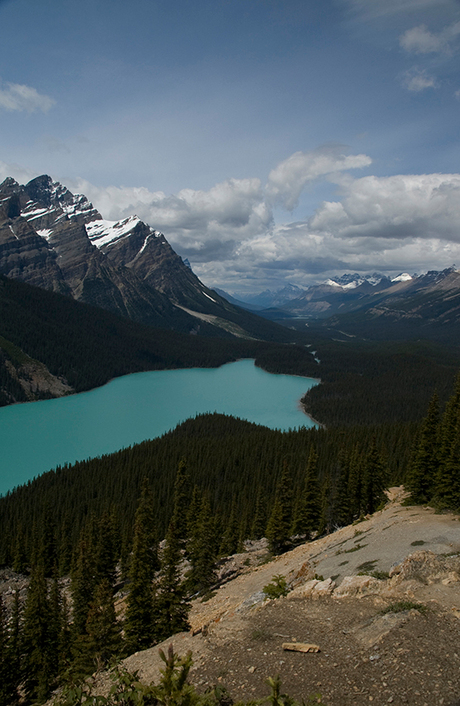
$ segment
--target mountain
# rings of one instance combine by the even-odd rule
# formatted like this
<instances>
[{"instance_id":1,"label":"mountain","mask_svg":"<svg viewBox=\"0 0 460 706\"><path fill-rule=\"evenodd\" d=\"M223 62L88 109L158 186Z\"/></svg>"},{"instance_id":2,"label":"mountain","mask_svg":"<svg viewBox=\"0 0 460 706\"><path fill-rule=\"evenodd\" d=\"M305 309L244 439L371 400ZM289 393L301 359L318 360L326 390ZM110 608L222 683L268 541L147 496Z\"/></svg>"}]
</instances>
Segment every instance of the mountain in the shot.
<instances>
[{"instance_id":1,"label":"mountain","mask_svg":"<svg viewBox=\"0 0 460 706\"><path fill-rule=\"evenodd\" d=\"M0 186L0 273L108 310L139 322L195 334L248 337L275 340L293 339L286 330L234 306L205 286L175 252L161 233L134 216L115 222L105 220L84 195L74 195L64 186L44 174L22 186L9 177Z\"/></svg>"},{"instance_id":2,"label":"mountain","mask_svg":"<svg viewBox=\"0 0 460 706\"><path fill-rule=\"evenodd\" d=\"M430 271L423 275L409 279L395 279L389 287L366 298L362 298L355 310L348 313L339 312L327 320L327 326L345 331L350 335L362 335L368 338L379 339L394 339L407 340L415 338L424 338L452 344L458 346L460 339L460 272L453 267L442 271Z\"/></svg>"},{"instance_id":3,"label":"mountain","mask_svg":"<svg viewBox=\"0 0 460 706\"><path fill-rule=\"evenodd\" d=\"M274 291L267 289L260 293L255 295L236 294L236 299L260 309L275 308L283 308L286 303L301 296L304 291L302 288L287 282L285 286Z\"/></svg>"},{"instance_id":4,"label":"mountain","mask_svg":"<svg viewBox=\"0 0 460 706\"><path fill-rule=\"evenodd\" d=\"M257 363L269 371L310 375L315 376L317 366L311 354L304 346L295 346L238 337L227 339L217 337L195 336L140 324L130 319L75 300L67 296L29 285L23 282L0 275L0 406L18 402L56 397L97 387L120 375L147 370L201 367L217 367L231 361L246 357L255 358Z\"/></svg>"},{"instance_id":5,"label":"mountain","mask_svg":"<svg viewBox=\"0 0 460 706\"><path fill-rule=\"evenodd\" d=\"M422 275L410 275L404 272L392 279L376 273L363 277L357 274L347 274L324 283L311 286L299 297L285 304L282 310L300 319L304 318L322 320L329 326L344 327L346 322L359 321L361 328L367 326L366 331L363 335L371 335L371 331L381 326L382 337L388 337L387 327L390 322L404 321L418 327L423 326L439 329L439 325L448 323L455 328L459 322L460 294L460 274L453 266L442 271L430 271ZM452 331L448 325L446 332ZM404 332L397 336L404 337ZM379 325L375 324L378 317Z\"/></svg>"}]
</instances>

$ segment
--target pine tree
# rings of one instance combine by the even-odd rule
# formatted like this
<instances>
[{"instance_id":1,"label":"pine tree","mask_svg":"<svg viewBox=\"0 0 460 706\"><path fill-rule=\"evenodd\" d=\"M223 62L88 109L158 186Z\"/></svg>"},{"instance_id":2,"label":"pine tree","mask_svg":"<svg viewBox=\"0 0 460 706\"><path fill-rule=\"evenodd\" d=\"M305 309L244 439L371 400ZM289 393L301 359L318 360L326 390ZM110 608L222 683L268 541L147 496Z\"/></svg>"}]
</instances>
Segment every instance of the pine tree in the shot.
<instances>
[{"instance_id":1,"label":"pine tree","mask_svg":"<svg viewBox=\"0 0 460 706\"><path fill-rule=\"evenodd\" d=\"M439 464L439 401L436 392L430 402L427 415L422 423L415 450L411 463L406 484L408 489L411 493L412 499L417 503L426 503L433 497Z\"/></svg>"},{"instance_id":2,"label":"pine tree","mask_svg":"<svg viewBox=\"0 0 460 706\"><path fill-rule=\"evenodd\" d=\"M97 669L107 666L110 659L120 654L121 650L121 628L117 620L114 605L113 588L109 580L106 576L97 586L90 608L86 625L89 653Z\"/></svg>"},{"instance_id":3,"label":"pine tree","mask_svg":"<svg viewBox=\"0 0 460 706\"><path fill-rule=\"evenodd\" d=\"M10 621L9 622L9 631L7 651L9 664L11 671L11 678L12 694L11 703L15 703L15 697L17 697L18 691L21 681L21 621L22 607L20 601L19 589L14 592L14 598Z\"/></svg>"},{"instance_id":4,"label":"pine tree","mask_svg":"<svg viewBox=\"0 0 460 706\"><path fill-rule=\"evenodd\" d=\"M189 555L191 567L187 577L187 587L192 592L198 592L205 595L216 581L216 570L215 521L212 515L210 504L206 496L204 496L201 502L200 509L194 531L191 537L189 547Z\"/></svg>"},{"instance_id":5,"label":"pine tree","mask_svg":"<svg viewBox=\"0 0 460 706\"><path fill-rule=\"evenodd\" d=\"M331 480L329 472L328 472L325 477L321 490L321 511L318 529L318 535L321 535L325 533L329 534L333 528L333 517L331 497L332 498Z\"/></svg>"},{"instance_id":6,"label":"pine tree","mask_svg":"<svg viewBox=\"0 0 460 706\"><path fill-rule=\"evenodd\" d=\"M313 531L318 529L321 508L320 503L320 496L317 478L317 468L318 456L315 448L313 446L310 451L305 474L303 489L298 501L292 529L293 534L305 535L308 539Z\"/></svg>"},{"instance_id":7,"label":"pine tree","mask_svg":"<svg viewBox=\"0 0 460 706\"><path fill-rule=\"evenodd\" d=\"M338 467L338 476L336 479L336 490L333 511L334 523L340 526L345 526L351 523L353 519L352 508L352 504L350 496L350 462L349 453L348 455L343 448L339 450Z\"/></svg>"},{"instance_id":8,"label":"pine tree","mask_svg":"<svg viewBox=\"0 0 460 706\"><path fill-rule=\"evenodd\" d=\"M109 515L110 514L104 511L97 524L97 541L95 551L95 574L97 583L101 583L103 579L107 579L110 585L113 589L115 582L117 558L116 535L115 519L113 514Z\"/></svg>"},{"instance_id":9,"label":"pine tree","mask_svg":"<svg viewBox=\"0 0 460 706\"><path fill-rule=\"evenodd\" d=\"M293 502L292 479L287 463L284 463L283 470L276 492L274 504L267 525L266 534L270 549L273 553L278 554L286 551L290 543L290 533L292 522L292 510Z\"/></svg>"},{"instance_id":10,"label":"pine tree","mask_svg":"<svg viewBox=\"0 0 460 706\"><path fill-rule=\"evenodd\" d=\"M287 549L289 542L289 533L288 528L283 518L283 510L280 498L276 497L274 503L266 529L266 538L267 538L270 550L274 554L279 554L283 552Z\"/></svg>"},{"instance_id":11,"label":"pine tree","mask_svg":"<svg viewBox=\"0 0 460 706\"><path fill-rule=\"evenodd\" d=\"M44 701L49 694L53 685L52 653L53 647L50 643L50 611L44 567L41 563L32 569L31 577L28 589L24 612L23 639L24 667L24 685L26 697L30 701Z\"/></svg>"},{"instance_id":12,"label":"pine tree","mask_svg":"<svg viewBox=\"0 0 460 706\"><path fill-rule=\"evenodd\" d=\"M261 490L259 489L257 496L254 514L252 523L251 527L251 531L250 535L251 539L257 540L263 537L265 532L267 522L266 515L266 504L263 497Z\"/></svg>"},{"instance_id":13,"label":"pine tree","mask_svg":"<svg viewBox=\"0 0 460 706\"><path fill-rule=\"evenodd\" d=\"M459 453L460 423L460 374L456 382L454 393L447 402L440 426L440 436L439 465L433 493L436 506L444 508L455 509L460 506L460 500Z\"/></svg>"},{"instance_id":14,"label":"pine tree","mask_svg":"<svg viewBox=\"0 0 460 706\"><path fill-rule=\"evenodd\" d=\"M77 554L76 565L72 573L72 578L71 589L73 601L73 631L75 636L86 634L86 623L96 584L96 569L94 551L90 538L88 528L83 529L77 550Z\"/></svg>"},{"instance_id":15,"label":"pine tree","mask_svg":"<svg viewBox=\"0 0 460 706\"><path fill-rule=\"evenodd\" d=\"M10 647L10 643L8 633L8 625L2 597L0 594L0 704L3 706L9 706L17 702L18 696L14 677L13 664Z\"/></svg>"},{"instance_id":16,"label":"pine tree","mask_svg":"<svg viewBox=\"0 0 460 706\"><path fill-rule=\"evenodd\" d=\"M143 484L141 497L137 508L135 520L133 548L130 569L130 581L124 629L128 653L152 646L154 636L154 623L155 619L153 595L153 582L156 570L159 568L156 541L152 496L147 480Z\"/></svg>"},{"instance_id":17,"label":"pine tree","mask_svg":"<svg viewBox=\"0 0 460 706\"><path fill-rule=\"evenodd\" d=\"M173 511L171 521L175 528L175 532L181 548L185 547L188 535L187 518L187 513L190 503L190 482L185 459L182 459L179 463L176 475L174 487L174 498Z\"/></svg>"},{"instance_id":18,"label":"pine tree","mask_svg":"<svg viewBox=\"0 0 460 706\"><path fill-rule=\"evenodd\" d=\"M365 503L364 512L371 514L375 512L380 505L387 499L384 492L386 480L386 470L381 456L377 448L376 441L374 437L369 451L366 457L364 468L363 482Z\"/></svg>"},{"instance_id":19,"label":"pine tree","mask_svg":"<svg viewBox=\"0 0 460 706\"><path fill-rule=\"evenodd\" d=\"M363 481L362 457L357 446L355 446L349 455L348 464L349 469L348 474L348 494L350 506L350 514L352 520L359 518L364 512L365 503Z\"/></svg>"},{"instance_id":20,"label":"pine tree","mask_svg":"<svg viewBox=\"0 0 460 706\"><path fill-rule=\"evenodd\" d=\"M161 566L155 598L155 610L156 616L155 635L156 641L161 641L175 634L189 629L188 616L190 605L187 599L185 585L181 580L179 567L181 559L180 539L173 522L171 522L166 536L164 548L161 557Z\"/></svg>"},{"instance_id":21,"label":"pine tree","mask_svg":"<svg viewBox=\"0 0 460 706\"><path fill-rule=\"evenodd\" d=\"M226 523L224 531L222 535L222 540L219 549L219 554L222 556L229 556L236 553L238 550L238 526L235 503L233 499L232 503L230 515Z\"/></svg>"}]
</instances>

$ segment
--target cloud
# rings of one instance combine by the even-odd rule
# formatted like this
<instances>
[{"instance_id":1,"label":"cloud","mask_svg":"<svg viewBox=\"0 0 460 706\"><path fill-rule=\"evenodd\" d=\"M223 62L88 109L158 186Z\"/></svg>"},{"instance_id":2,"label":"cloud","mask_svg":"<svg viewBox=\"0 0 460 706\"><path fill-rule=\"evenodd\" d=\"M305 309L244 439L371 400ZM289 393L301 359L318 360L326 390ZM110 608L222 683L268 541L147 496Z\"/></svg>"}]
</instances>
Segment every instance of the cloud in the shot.
<instances>
[{"instance_id":1,"label":"cloud","mask_svg":"<svg viewBox=\"0 0 460 706\"><path fill-rule=\"evenodd\" d=\"M165 233L172 245L178 247L181 255L204 262L230 256L235 250L241 241L269 228L273 219L271 208L265 201L260 179L229 179L216 185L207 191L184 189L173 195L167 195L162 192L151 192L144 188L125 188L111 187L100 189L80 179L70 187L86 194L106 218L117 220L134 213L157 229Z\"/></svg>"},{"instance_id":2,"label":"cloud","mask_svg":"<svg viewBox=\"0 0 460 706\"><path fill-rule=\"evenodd\" d=\"M10 111L26 111L30 113L37 111L47 112L55 103L54 99L46 95L39 94L35 88L20 84L10 83L6 83L4 88L0 88L0 107Z\"/></svg>"},{"instance_id":3,"label":"cloud","mask_svg":"<svg viewBox=\"0 0 460 706\"><path fill-rule=\"evenodd\" d=\"M421 70L416 66L404 73L402 80L402 85L410 91L413 92L420 92L428 88L436 88L436 79L428 74L425 70Z\"/></svg>"},{"instance_id":4,"label":"cloud","mask_svg":"<svg viewBox=\"0 0 460 706\"><path fill-rule=\"evenodd\" d=\"M370 165L372 161L368 156L363 154L355 155L344 154L344 146L334 145L320 148L312 152L296 152L270 172L266 189L267 195L271 202L283 204L285 208L291 211L297 206L299 197L306 185L330 174L350 169L362 168Z\"/></svg>"},{"instance_id":5,"label":"cloud","mask_svg":"<svg viewBox=\"0 0 460 706\"><path fill-rule=\"evenodd\" d=\"M340 179L341 200L323 202L309 221L273 225L265 231L243 241L231 258L214 268L212 263L196 263L195 270L209 284L233 286L255 290L274 282L290 281L302 285L347 271L370 272L377 270L392 275L404 270L411 272L445 268L460 260L460 174L431 174L427 175L398 175L390 177L369 177ZM260 278L256 284L253 277Z\"/></svg>"},{"instance_id":6,"label":"cloud","mask_svg":"<svg viewBox=\"0 0 460 706\"><path fill-rule=\"evenodd\" d=\"M425 25L421 25L408 30L400 36L400 46L409 52L420 54L437 53L451 53L451 44L460 34L460 22L456 22L438 33L430 32Z\"/></svg>"},{"instance_id":7,"label":"cloud","mask_svg":"<svg viewBox=\"0 0 460 706\"><path fill-rule=\"evenodd\" d=\"M0 184L8 177L15 179L19 183L25 183L29 181L39 175L36 171L26 168L16 164L10 164L0 161Z\"/></svg>"},{"instance_id":8,"label":"cloud","mask_svg":"<svg viewBox=\"0 0 460 706\"><path fill-rule=\"evenodd\" d=\"M71 190L85 193L106 218L118 219L134 213L162 232L180 255L189 258L196 273L210 286L220 286L231 291L255 291L287 281L302 285L350 270L364 272L376 270L392 274L442 268L460 260L460 174L397 175L388 177L364 176L356 179L341 170L367 164L371 161L364 155L341 155L324 149L312 154L296 153L272 171L265 191L259 179L228 179L206 191L183 189L172 196L142 188L96 187L82 180L76 182L64 181ZM309 220L282 224L274 222L271 206L274 195L289 207L297 192L292 174L298 174L300 181L323 178L337 184L338 200L324 201Z\"/></svg>"}]
</instances>

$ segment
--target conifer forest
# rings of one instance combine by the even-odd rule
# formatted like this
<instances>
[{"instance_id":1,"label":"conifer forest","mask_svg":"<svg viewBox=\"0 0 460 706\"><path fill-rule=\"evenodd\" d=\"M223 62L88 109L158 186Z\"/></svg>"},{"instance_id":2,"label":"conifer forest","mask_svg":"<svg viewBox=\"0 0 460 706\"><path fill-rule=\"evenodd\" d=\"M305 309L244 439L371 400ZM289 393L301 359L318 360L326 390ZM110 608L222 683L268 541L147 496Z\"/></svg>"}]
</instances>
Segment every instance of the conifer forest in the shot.
<instances>
[{"instance_id":1,"label":"conifer forest","mask_svg":"<svg viewBox=\"0 0 460 706\"><path fill-rule=\"evenodd\" d=\"M28 581L26 595L0 596L0 706L42 704L58 686L67 688L122 657L156 644L187 627L191 599L208 596L216 586L219 560L244 549L245 541L266 538L272 556L373 513L385 502L384 488L404 482L415 503L433 503L440 509L460 510L460 377L454 378L459 366L458 348L426 341L394 342L358 340L352 344L335 341L312 327L309 344L204 338L151 329L38 289L34 297L26 286L2 279L0 305L3 318L2 360L4 405L13 397L20 401L21 388L8 372L21 361L23 349L46 364L53 374L66 376L76 391L100 385L110 377L133 371L196 365L216 366L239 357L254 357L257 364L269 371L318 377L318 365L308 348L313 348L321 360L321 384L311 389L302 403L319 425L282 432L218 413L196 416L159 438L107 455L52 470L0 497L0 569L21 575Z\"/></svg>"}]
</instances>

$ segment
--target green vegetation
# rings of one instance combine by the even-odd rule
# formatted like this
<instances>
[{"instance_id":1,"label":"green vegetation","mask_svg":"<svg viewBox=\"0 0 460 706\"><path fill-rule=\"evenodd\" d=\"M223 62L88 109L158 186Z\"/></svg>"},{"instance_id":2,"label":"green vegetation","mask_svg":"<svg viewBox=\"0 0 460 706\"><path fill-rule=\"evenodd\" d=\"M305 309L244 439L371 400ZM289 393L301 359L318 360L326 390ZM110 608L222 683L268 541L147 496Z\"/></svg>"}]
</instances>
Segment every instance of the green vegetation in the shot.
<instances>
[{"instance_id":1,"label":"green vegetation","mask_svg":"<svg viewBox=\"0 0 460 706\"><path fill-rule=\"evenodd\" d=\"M91 683L87 682L77 686L66 687L58 697L54 699L53 706L115 706L121 704L125 706L223 706L234 703L227 691L222 686L215 686L201 695L187 680L192 663L192 656L190 652L180 659L174 652L171 644L167 654L160 650L160 656L165 664L158 684L145 684L140 681L137 674L117 667L112 671L112 685L108 696L94 695ZM237 706L261 706L265 704L272 706L298 706L298 702L287 695L281 693L281 681L279 676L267 679L267 684L270 688L270 693L266 698L257 700L252 699L237 702ZM320 694L311 694L301 704L322 704Z\"/></svg>"},{"instance_id":2,"label":"green vegetation","mask_svg":"<svg viewBox=\"0 0 460 706\"><path fill-rule=\"evenodd\" d=\"M429 503L442 510L446 509L458 511L460 507L460 374L457 379L453 395L449 399L441 416L440 412L437 395L433 396L429 405L427 414L413 443L412 451L407 478L407 487L411 492L411 500L420 504Z\"/></svg>"},{"instance_id":3,"label":"green vegetation","mask_svg":"<svg viewBox=\"0 0 460 706\"><path fill-rule=\"evenodd\" d=\"M272 576L272 580L270 583L263 587L263 592L268 598L272 599L276 599L280 597L288 595L289 590L284 576L280 574Z\"/></svg>"}]
</instances>

